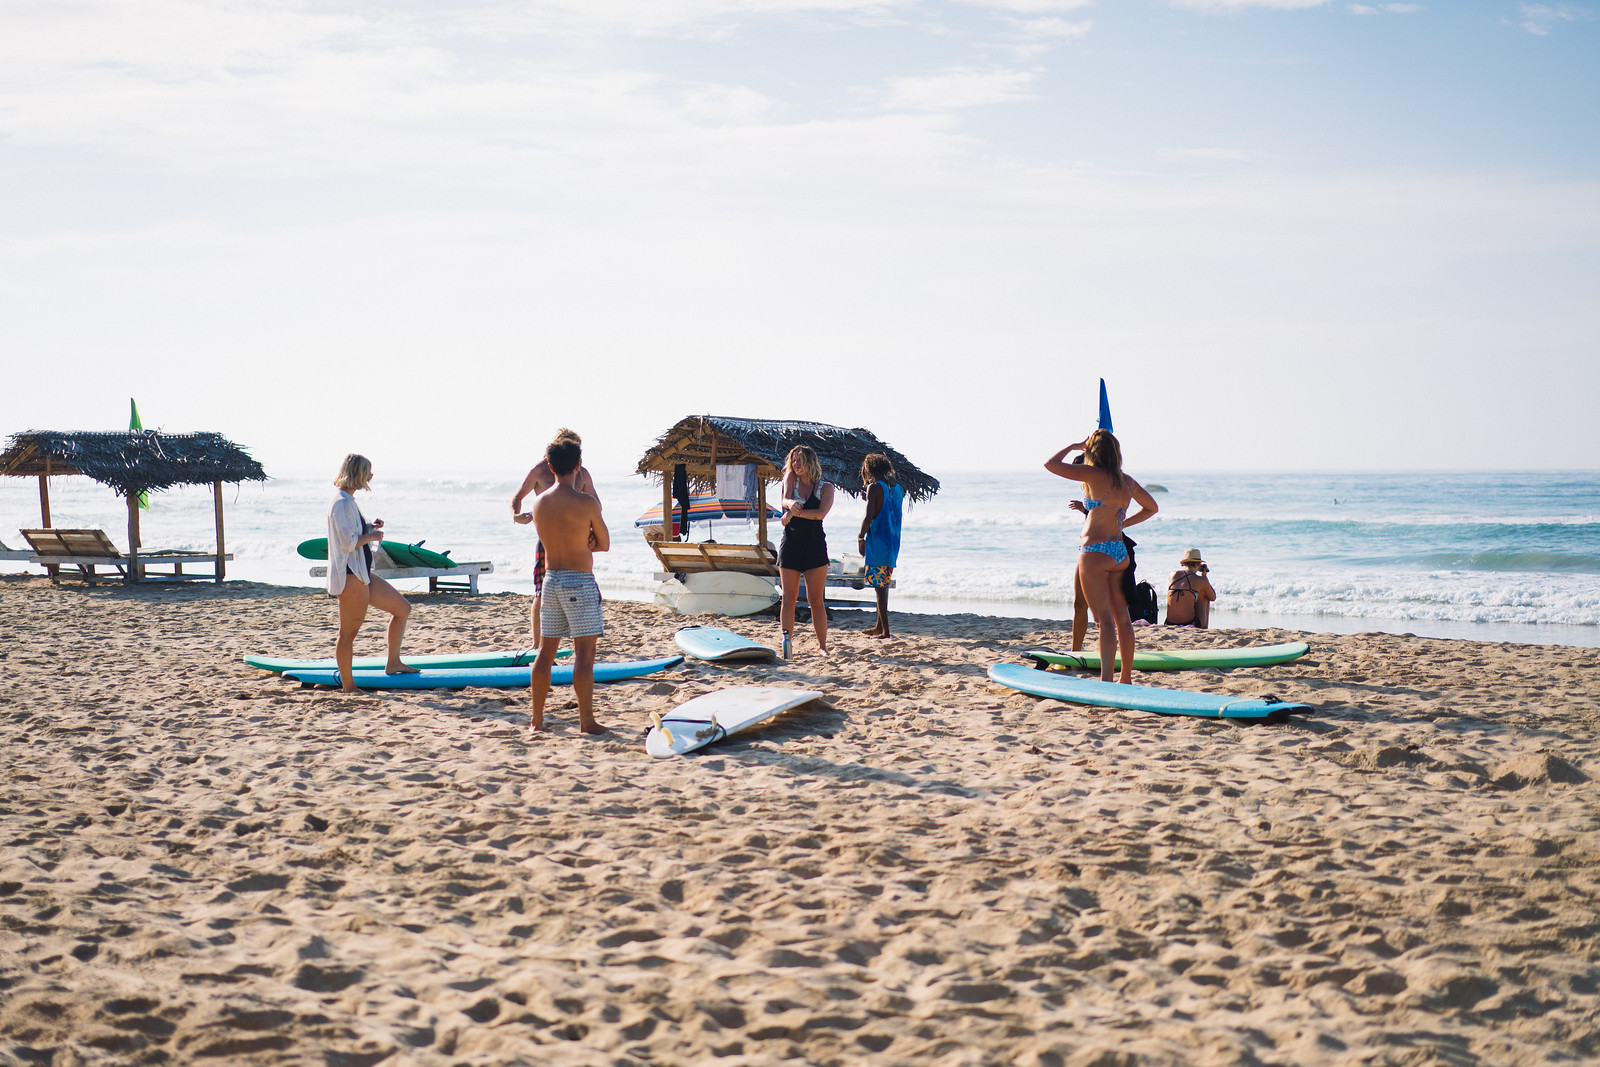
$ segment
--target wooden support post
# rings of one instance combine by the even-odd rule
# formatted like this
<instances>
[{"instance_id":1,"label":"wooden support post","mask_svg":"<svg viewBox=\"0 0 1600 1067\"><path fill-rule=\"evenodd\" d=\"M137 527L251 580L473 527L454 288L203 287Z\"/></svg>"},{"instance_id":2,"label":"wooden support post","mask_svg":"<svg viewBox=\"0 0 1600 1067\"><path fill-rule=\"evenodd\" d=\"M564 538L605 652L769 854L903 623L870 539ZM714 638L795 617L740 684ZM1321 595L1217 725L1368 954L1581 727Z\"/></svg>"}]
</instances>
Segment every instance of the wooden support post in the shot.
<instances>
[{"instance_id":1,"label":"wooden support post","mask_svg":"<svg viewBox=\"0 0 1600 1067\"><path fill-rule=\"evenodd\" d=\"M225 551L222 488L223 484L219 479L213 485L215 524L216 536L215 582L220 583L224 580L225 570Z\"/></svg>"},{"instance_id":2,"label":"wooden support post","mask_svg":"<svg viewBox=\"0 0 1600 1067\"><path fill-rule=\"evenodd\" d=\"M48 482L51 470L51 457L47 454L45 460L46 472L39 477L39 489L41 512L42 528L51 529L51 519ZM57 581L59 576L59 566L51 564L46 564L45 569L52 582Z\"/></svg>"},{"instance_id":3,"label":"wooden support post","mask_svg":"<svg viewBox=\"0 0 1600 1067\"><path fill-rule=\"evenodd\" d=\"M140 580L138 550L140 542L139 521L138 490L129 489L127 493L129 554L127 572L125 580L128 584L135 584Z\"/></svg>"},{"instance_id":4,"label":"wooden support post","mask_svg":"<svg viewBox=\"0 0 1600 1067\"><path fill-rule=\"evenodd\" d=\"M674 540L672 533L673 519L672 472L670 468L663 471L663 512L662 541L668 541Z\"/></svg>"},{"instance_id":5,"label":"wooden support post","mask_svg":"<svg viewBox=\"0 0 1600 1067\"><path fill-rule=\"evenodd\" d=\"M764 547L767 542L767 526L768 522L766 494L766 481L756 472L758 480L758 543Z\"/></svg>"}]
</instances>

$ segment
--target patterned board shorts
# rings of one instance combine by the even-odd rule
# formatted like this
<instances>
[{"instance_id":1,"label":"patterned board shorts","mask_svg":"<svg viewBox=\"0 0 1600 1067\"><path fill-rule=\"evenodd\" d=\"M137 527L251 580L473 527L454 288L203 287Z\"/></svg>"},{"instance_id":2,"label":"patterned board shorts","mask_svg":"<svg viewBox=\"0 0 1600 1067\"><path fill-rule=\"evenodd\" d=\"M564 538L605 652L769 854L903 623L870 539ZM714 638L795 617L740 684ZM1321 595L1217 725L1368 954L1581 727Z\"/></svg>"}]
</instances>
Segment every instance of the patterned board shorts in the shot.
<instances>
[{"instance_id":1,"label":"patterned board shorts","mask_svg":"<svg viewBox=\"0 0 1600 1067\"><path fill-rule=\"evenodd\" d=\"M542 590L546 573L546 552L541 540L536 545L536 550L533 576L535 595L538 596L542 595Z\"/></svg>"},{"instance_id":2,"label":"patterned board shorts","mask_svg":"<svg viewBox=\"0 0 1600 1067\"><path fill-rule=\"evenodd\" d=\"M892 566L874 566L866 568L866 573L864 579L865 584L870 587L888 589L894 569Z\"/></svg>"},{"instance_id":3,"label":"patterned board shorts","mask_svg":"<svg viewBox=\"0 0 1600 1067\"><path fill-rule=\"evenodd\" d=\"M540 612L540 638L583 637L602 635L604 631L600 591L592 573L560 570L550 570L545 577Z\"/></svg>"}]
</instances>

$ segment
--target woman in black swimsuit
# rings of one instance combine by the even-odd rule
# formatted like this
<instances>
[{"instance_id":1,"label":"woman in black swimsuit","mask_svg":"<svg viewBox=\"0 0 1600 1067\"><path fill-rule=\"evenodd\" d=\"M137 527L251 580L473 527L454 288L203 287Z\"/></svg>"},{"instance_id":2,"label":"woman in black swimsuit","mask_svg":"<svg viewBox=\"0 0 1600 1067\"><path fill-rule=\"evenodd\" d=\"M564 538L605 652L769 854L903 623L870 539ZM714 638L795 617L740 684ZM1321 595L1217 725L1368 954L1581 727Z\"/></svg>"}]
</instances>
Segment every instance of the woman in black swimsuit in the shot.
<instances>
[{"instance_id":1,"label":"woman in black swimsuit","mask_svg":"<svg viewBox=\"0 0 1600 1067\"><path fill-rule=\"evenodd\" d=\"M821 467L814 451L809 446L795 446L788 454L782 478L781 499L783 531L778 555L782 588L781 625L783 630L782 651L785 660L790 656L796 603L801 579L805 580L812 621L821 653L826 656L827 622L825 604L825 582L829 559L823 524L834 500L834 486L822 481Z\"/></svg>"}]
</instances>

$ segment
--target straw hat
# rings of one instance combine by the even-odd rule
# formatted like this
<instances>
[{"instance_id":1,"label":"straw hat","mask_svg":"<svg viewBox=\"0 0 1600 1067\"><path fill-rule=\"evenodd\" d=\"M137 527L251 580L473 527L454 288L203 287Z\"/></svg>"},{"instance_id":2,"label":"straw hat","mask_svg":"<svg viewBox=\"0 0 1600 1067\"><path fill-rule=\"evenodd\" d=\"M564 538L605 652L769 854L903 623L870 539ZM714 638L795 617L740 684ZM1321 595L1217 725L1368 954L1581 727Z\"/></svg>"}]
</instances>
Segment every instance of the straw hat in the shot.
<instances>
[{"instance_id":1,"label":"straw hat","mask_svg":"<svg viewBox=\"0 0 1600 1067\"><path fill-rule=\"evenodd\" d=\"M1186 565L1190 563L1203 564L1204 562L1201 552L1196 548L1190 548L1184 554L1179 564Z\"/></svg>"}]
</instances>

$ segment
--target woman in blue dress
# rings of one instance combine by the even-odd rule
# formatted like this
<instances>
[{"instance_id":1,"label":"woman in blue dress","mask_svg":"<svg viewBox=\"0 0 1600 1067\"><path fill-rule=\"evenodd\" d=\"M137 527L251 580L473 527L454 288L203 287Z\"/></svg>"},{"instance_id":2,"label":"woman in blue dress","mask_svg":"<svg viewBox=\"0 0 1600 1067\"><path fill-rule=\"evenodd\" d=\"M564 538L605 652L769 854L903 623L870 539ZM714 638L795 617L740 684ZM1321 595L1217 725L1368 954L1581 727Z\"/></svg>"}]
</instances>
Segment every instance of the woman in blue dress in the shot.
<instances>
[{"instance_id":1,"label":"woman in blue dress","mask_svg":"<svg viewBox=\"0 0 1600 1067\"><path fill-rule=\"evenodd\" d=\"M1122 573L1130 565L1122 531L1157 514L1158 504L1142 486L1123 472L1120 444L1111 432L1097 429L1085 440L1063 448L1046 461L1045 468L1057 476L1082 483L1085 495L1083 506L1086 514L1077 563L1077 576L1097 625L1102 681L1112 681L1114 666L1121 651L1120 682L1131 683L1134 632L1122 586ZM1076 465L1065 461L1069 453L1081 451L1085 462ZM1140 507L1130 516L1126 509L1135 502Z\"/></svg>"},{"instance_id":2,"label":"woman in blue dress","mask_svg":"<svg viewBox=\"0 0 1600 1067\"><path fill-rule=\"evenodd\" d=\"M876 591L877 617L876 625L865 633L870 638L889 638L888 592L899 552L904 488L898 485L893 465L885 455L873 453L865 456L861 468L862 485L867 489L867 507L857 544L864 558L865 582Z\"/></svg>"}]
</instances>

